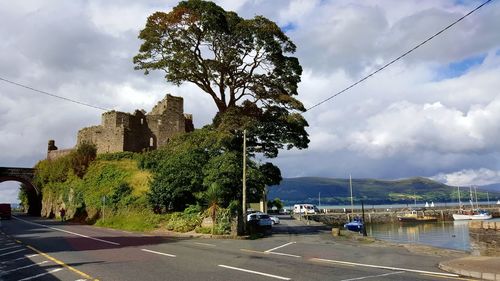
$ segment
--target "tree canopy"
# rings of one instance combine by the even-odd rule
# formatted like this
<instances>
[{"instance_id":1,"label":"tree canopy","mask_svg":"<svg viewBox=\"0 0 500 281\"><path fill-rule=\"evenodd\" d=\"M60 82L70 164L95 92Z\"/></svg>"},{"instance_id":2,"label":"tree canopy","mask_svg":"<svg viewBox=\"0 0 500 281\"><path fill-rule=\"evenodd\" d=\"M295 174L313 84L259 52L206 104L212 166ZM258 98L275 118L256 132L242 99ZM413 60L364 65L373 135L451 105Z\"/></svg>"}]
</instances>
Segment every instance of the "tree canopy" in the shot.
<instances>
[{"instance_id":1,"label":"tree canopy","mask_svg":"<svg viewBox=\"0 0 500 281\"><path fill-rule=\"evenodd\" d=\"M249 144L250 150L260 151L269 157L276 157L280 148L307 148L309 140L305 127L309 125L299 112L306 110L301 102L295 98L302 69L297 58L286 54L295 52L296 46L273 21L259 15L251 19L243 19L234 12L227 11L211 2L197 0L181 1L171 12L156 12L148 18L145 28L140 32L139 37L143 42L138 53L134 58L135 68L147 72L154 70L163 70L167 81L179 85L185 82L193 83L210 96L217 107L218 113L214 121L215 129L228 131L236 135L241 134L241 129L248 129L251 137Z\"/></svg>"}]
</instances>

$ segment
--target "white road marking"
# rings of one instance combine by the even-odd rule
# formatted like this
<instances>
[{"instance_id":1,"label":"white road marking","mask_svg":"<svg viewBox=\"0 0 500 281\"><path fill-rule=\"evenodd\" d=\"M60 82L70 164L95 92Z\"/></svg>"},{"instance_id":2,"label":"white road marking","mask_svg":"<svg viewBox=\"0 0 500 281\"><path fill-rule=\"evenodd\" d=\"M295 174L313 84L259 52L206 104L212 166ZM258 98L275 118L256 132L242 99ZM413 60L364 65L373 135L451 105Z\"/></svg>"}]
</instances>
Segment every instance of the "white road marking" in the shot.
<instances>
[{"instance_id":1,"label":"white road marking","mask_svg":"<svg viewBox=\"0 0 500 281\"><path fill-rule=\"evenodd\" d=\"M290 254L285 253L273 252L265 252L263 253L269 254L280 255L284 256L288 256L297 258L301 258L301 256Z\"/></svg>"},{"instance_id":2,"label":"white road marking","mask_svg":"<svg viewBox=\"0 0 500 281\"><path fill-rule=\"evenodd\" d=\"M400 268L394 267L382 266L366 264L356 263L343 261L314 258L309 259L312 261L317 261L331 263L342 264L352 266L358 266L383 269L398 271L412 272L419 273L435 275L440 276L455 277L459 277L459 275L455 274L444 273L438 272L433 272L420 270L410 269Z\"/></svg>"},{"instance_id":3,"label":"white road marking","mask_svg":"<svg viewBox=\"0 0 500 281\"><path fill-rule=\"evenodd\" d=\"M13 251L6 253L0 254L0 256L4 256L15 253L27 250L23 248L24 249L18 249L20 250Z\"/></svg>"},{"instance_id":4,"label":"white road marking","mask_svg":"<svg viewBox=\"0 0 500 281\"><path fill-rule=\"evenodd\" d=\"M22 221L28 224L36 225L39 226L51 229L58 231L67 233L78 236L93 240L97 241L114 245L121 245L118 243L114 242L97 238L92 237L85 235L69 231L58 228L48 226L41 224L35 223L18 218L13 216L14 219Z\"/></svg>"},{"instance_id":5,"label":"white road marking","mask_svg":"<svg viewBox=\"0 0 500 281\"><path fill-rule=\"evenodd\" d=\"M17 258L12 260L1 262L0 264L5 264L11 262L20 260L29 258L34 257L39 255L37 254L33 254L31 255L27 255L23 257Z\"/></svg>"},{"instance_id":6,"label":"white road marking","mask_svg":"<svg viewBox=\"0 0 500 281\"><path fill-rule=\"evenodd\" d=\"M1 248L0 251L7 250L15 248L23 247L20 245L16 245L14 246L7 247L5 248Z\"/></svg>"},{"instance_id":7,"label":"white road marking","mask_svg":"<svg viewBox=\"0 0 500 281\"><path fill-rule=\"evenodd\" d=\"M283 245L277 247L264 251L265 252L271 252L273 251L289 245L297 243L295 242L290 242L288 243L287 243Z\"/></svg>"},{"instance_id":8,"label":"white road marking","mask_svg":"<svg viewBox=\"0 0 500 281\"><path fill-rule=\"evenodd\" d=\"M54 269L48 272L43 273L33 276L18 280L19 281L25 281L35 279L45 275L50 274L63 270L63 268L57 268L55 269Z\"/></svg>"},{"instance_id":9,"label":"white road marking","mask_svg":"<svg viewBox=\"0 0 500 281\"><path fill-rule=\"evenodd\" d=\"M172 257L176 257L176 255L169 254L155 251L150 250L146 249L140 249L143 251L156 254L161 255Z\"/></svg>"},{"instance_id":10,"label":"white road marking","mask_svg":"<svg viewBox=\"0 0 500 281\"><path fill-rule=\"evenodd\" d=\"M347 281L362 280L372 278L382 277L392 275L398 274L405 273L404 271L397 271L399 272L395 272L383 274L377 275L367 276L355 278L340 280L343 281Z\"/></svg>"},{"instance_id":11,"label":"white road marking","mask_svg":"<svg viewBox=\"0 0 500 281\"><path fill-rule=\"evenodd\" d=\"M216 247L216 245L207 243L193 242L194 244L206 246Z\"/></svg>"},{"instance_id":12,"label":"white road marking","mask_svg":"<svg viewBox=\"0 0 500 281\"><path fill-rule=\"evenodd\" d=\"M234 267L225 265L217 265L220 267L231 269L244 272L251 273L259 275L265 276L282 280L291 280L291 278L284 277L270 274L260 272L251 270Z\"/></svg>"},{"instance_id":13,"label":"white road marking","mask_svg":"<svg viewBox=\"0 0 500 281\"><path fill-rule=\"evenodd\" d=\"M3 275L20 270L35 266L47 263L48 262L50 261L42 261L44 262L35 263L37 264L32 264L21 267L20 267L6 271L3 271L0 275Z\"/></svg>"}]
</instances>

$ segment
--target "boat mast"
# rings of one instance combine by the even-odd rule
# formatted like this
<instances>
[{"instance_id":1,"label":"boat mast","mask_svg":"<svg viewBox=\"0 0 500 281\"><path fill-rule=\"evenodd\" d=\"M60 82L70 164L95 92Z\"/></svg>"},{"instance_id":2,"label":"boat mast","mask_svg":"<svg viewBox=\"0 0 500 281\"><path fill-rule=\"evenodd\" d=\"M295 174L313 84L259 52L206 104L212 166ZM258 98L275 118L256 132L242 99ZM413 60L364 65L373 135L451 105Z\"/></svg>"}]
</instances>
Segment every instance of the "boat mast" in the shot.
<instances>
[{"instance_id":1,"label":"boat mast","mask_svg":"<svg viewBox=\"0 0 500 281\"><path fill-rule=\"evenodd\" d=\"M320 202L321 198L320 196L321 194L319 191L318 200L318 206L320 209L321 205L321 200Z\"/></svg>"},{"instance_id":2,"label":"boat mast","mask_svg":"<svg viewBox=\"0 0 500 281\"><path fill-rule=\"evenodd\" d=\"M487 197L487 202L489 208L490 206L489 194L487 191L486 193Z\"/></svg>"},{"instance_id":3,"label":"boat mast","mask_svg":"<svg viewBox=\"0 0 500 281\"><path fill-rule=\"evenodd\" d=\"M458 201L460 210L462 207L462 205L460 195L460 188L461 187L457 186L458 196Z\"/></svg>"},{"instance_id":4,"label":"boat mast","mask_svg":"<svg viewBox=\"0 0 500 281\"><path fill-rule=\"evenodd\" d=\"M470 201L469 199L471 206L472 210L474 210L473 195L472 190L472 186L470 186L470 193L469 191L470 195L469 193L470 197Z\"/></svg>"},{"instance_id":5,"label":"boat mast","mask_svg":"<svg viewBox=\"0 0 500 281\"><path fill-rule=\"evenodd\" d=\"M415 209L417 207L416 200L416 194L414 191L414 203Z\"/></svg>"},{"instance_id":6,"label":"boat mast","mask_svg":"<svg viewBox=\"0 0 500 281\"><path fill-rule=\"evenodd\" d=\"M351 214L353 214L353 199L352 184L352 178L350 173L349 177L350 187L350 191L351 207Z\"/></svg>"},{"instance_id":7,"label":"boat mast","mask_svg":"<svg viewBox=\"0 0 500 281\"><path fill-rule=\"evenodd\" d=\"M477 186L474 186L475 199L476 203L476 208L479 209L478 201L477 192Z\"/></svg>"}]
</instances>

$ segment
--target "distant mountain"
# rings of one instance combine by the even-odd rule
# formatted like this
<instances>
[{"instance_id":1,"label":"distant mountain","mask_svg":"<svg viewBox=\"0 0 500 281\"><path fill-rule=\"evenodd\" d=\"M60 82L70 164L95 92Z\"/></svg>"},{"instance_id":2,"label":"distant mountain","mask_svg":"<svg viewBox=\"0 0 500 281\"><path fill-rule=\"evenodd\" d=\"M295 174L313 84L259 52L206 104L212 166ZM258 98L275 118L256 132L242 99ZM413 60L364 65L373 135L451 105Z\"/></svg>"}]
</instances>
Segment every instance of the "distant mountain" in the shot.
<instances>
[{"instance_id":1,"label":"distant mountain","mask_svg":"<svg viewBox=\"0 0 500 281\"><path fill-rule=\"evenodd\" d=\"M480 186L480 188L486 191L500 192L500 183L494 183L496 184L492 184Z\"/></svg>"},{"instance_id":2,"label":"distant mountain","mask_svg":"<svg viewBox=\"0 0 500 281\"><path fill-rule=\"evenodd\" d=\"M415 195L418 202L447 202L458 201L457 192L456 188L422 177L411 178L398 180L356 179L352 180L354 202L358 203L362 200L368 204L407 203L413 203ZM350 204L349 179L326 178L314 177L302 177L298 178L284 178L280 185L269 187L268 199L279 198L289 204L297 203L301 202L306 203L318 203L319 194L321 194L321 204ZM479 200L486 200L486 195L481 188L477 191ZM489 193L490 198L500 197L500 191Z\"/></svg>"}]
</instances>

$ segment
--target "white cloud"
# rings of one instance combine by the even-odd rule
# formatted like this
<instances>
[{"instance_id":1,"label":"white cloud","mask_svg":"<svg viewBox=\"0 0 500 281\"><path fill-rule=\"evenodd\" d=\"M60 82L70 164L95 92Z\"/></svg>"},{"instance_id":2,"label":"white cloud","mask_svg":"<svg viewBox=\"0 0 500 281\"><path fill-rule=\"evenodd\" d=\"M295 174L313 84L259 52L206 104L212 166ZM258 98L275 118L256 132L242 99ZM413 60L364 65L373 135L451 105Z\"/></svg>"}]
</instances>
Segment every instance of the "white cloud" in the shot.
<instances>
[{"instance_id":1,"label":"white cloud","mask_svg":"<svg viewBox=\"0 0 500 281\"><path fill-rule=\"evenodd\" d=\"M467 169L461 170L456 172L448 173L441 173L432 177L432 179L443 182L443 183L454 186L469 186L486 185L500 182L500 171L482 168L477 170Z\"/></svg>"},{"instance_id":2,"label":"white cloud","mask_svg":"<svg viewBox=\"0 0 500 281\"><path fill-rule=\"evenodd\" d=\"M477 182L482 177L490 181L497 180L480 169L496 171L500 154L500 81L497 76L500 71L500 34L492 26L500 26L500 3L494 1L399 62L341 95L306 113L311 141L309 150L284 151L276 161L285 176L319 176L344 177L350 173L357 177L392 178L449 174L455 171L477 171ZM148 15L157 10L167 11L178 1L78 1L55 1L7 2L0 6L0 17L8 24L0 25L0 53L9 55L0 56L0 77L23 83L42 90L95 105L130 112L137 108L148 110L167 93L184 96L185 111L194 115L195 126L200 127L211 122L216 110L212 100L193 85L187 84L178 87L165 83L162 72L155 72L147 76L133 69L132 57L136 54L141 42L136 38ZM299 91L299 98L307 108L327 98L395 57L477 5L476 1L460 4L450 0L325 1L281 0L271 1L253 0L231 1L221 0L216 3L247 18L262 14L282 26L294 26L286 32L298 47L297 55L304 69ZM0 82L0 149L3 153L0 166L32 166L46 155L47 140L54 139L61 149L75 145L77 129L99 123L101 111L66 102ZM448 78L442 73L451 63L486 54L484 61L457 77Z\"/></svg>"}]
</instances>

